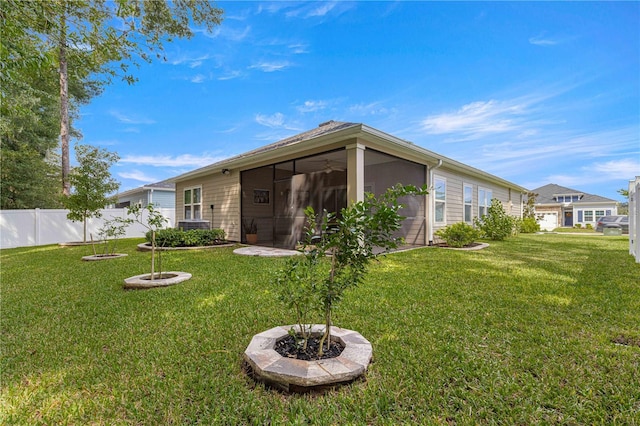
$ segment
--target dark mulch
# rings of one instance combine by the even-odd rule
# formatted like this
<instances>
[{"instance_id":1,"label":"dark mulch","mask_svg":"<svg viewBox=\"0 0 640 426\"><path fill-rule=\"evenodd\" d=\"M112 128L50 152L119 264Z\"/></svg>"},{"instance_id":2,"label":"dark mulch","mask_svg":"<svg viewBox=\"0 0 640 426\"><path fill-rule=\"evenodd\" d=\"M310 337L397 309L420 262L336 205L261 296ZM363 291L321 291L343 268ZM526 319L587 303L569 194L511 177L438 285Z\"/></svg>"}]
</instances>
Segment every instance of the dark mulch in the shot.
<instances>
[{"instance_id":1,"label":"dark mulch","mask_svg":"<svg viewBox=\"0 0 640 426\"><path fill-rule=\"evenodd\" d=\"M339 356L345 348L340 342L331 342L329 350L326 350L326 342L325 345L325 350L322 357L318 357L318 351L320 344L320 338L313 337L309 339L306 350L303 351L302 344L298 345L295 338L289 335L277 342L274 349L283 357L293 358L307 361L314 360L334 358Z\"/></svg>"},{"instance_id":2,"label":"dark mulch","mask_svg":"<svg viewBox=\"0 0 640 426\"><path fill-rule=\"evenodd\" d=\"M640 336L636 337L629 336L627 335L620 335L613 339L612 338L612 342L620 345L629 346L635 346L640 347Z\"/></svg>"}]
</instances>

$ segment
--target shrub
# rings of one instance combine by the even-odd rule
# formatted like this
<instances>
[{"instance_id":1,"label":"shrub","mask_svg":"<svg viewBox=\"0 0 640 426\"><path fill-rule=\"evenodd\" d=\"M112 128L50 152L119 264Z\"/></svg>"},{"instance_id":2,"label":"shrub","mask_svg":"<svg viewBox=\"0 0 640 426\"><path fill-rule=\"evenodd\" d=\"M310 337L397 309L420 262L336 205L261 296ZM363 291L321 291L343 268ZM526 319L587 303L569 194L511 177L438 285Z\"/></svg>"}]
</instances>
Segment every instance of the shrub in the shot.
<instances>
[{"instance_id":1,"label":"shrub","mask_svg":"<svg viewBox=\"0 0 640 426\"><path fill-rule=\"evenodd\" d=\"M503 240L507 237L511 236L517 230L515 224L516 226L515 218L506 214L502 202L495 198L491 200L491 205L488 209L488 214L479 219L475 218L474 223L476 227L480 229L484 236L492 240L498 241Z\"/></svg>"},{"instance_id":2,"label":"shrub","mask_svg":"<svg viewBox=\"0 0 640 426\"><path fill-rule=\"evenodd\" d=\"M587 223L585 227L587 228L585 229L592 230L594 229L592 224L591 223Z\"/></svg>"},{"instance_id":3,"label":"shrub","mask_svg":"<svg viewBox=\"0 0 640 426\"><path fill-rule=\"evenodd\" d=\"M481 236L480 231L468 224L463 222L459 222L438 230L435 234L445 241L449 246L458 248L468 246Z\"/></svg>"},{"instance_id":4,"label":"shrub","mask_svg":"<svg viewBox=\"0 0 640 426\"><path fill-rule=\"evenodd\" d=\"M519 228L519 232L524 233L534 233L540 231L540 226L536 219L532 217L527 217L518 222Z\"/></svg>"},{"instance_id":5,"label":"shrub","mask_svg":"<svg viewBox=\"0 0 640 426\"><path fill-rule=\"evenodd\" d=\"M574 227L576 229L582 229L582 225L580 224L575 224Z\"/></svg>"},{"instance_id":6,"label":"shrub","mask_svg":"<svg viewBox=\"0 0 640 426\"><path fill-rule=\"evenodd\" d=\"M200 229L184 231L176 228L169 228L160 230L156 232L156 244L160 247L190 247L207 246L219 244L225 241L225 232L221 229L216 229L208 230ZM151 233L147 232L146 237L147 241L151 242Z\"/></svg>"}]
</instances>

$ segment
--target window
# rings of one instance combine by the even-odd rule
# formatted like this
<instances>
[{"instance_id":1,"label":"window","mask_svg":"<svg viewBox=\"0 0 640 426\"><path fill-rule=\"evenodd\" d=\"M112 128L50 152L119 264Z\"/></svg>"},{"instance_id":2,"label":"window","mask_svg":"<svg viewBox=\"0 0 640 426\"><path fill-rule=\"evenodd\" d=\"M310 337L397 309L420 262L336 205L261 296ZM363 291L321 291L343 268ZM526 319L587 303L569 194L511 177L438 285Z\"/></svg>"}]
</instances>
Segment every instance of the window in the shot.
<instances>
[{"instance_id":1,"label":"window","mask_svg":"<svg viewBox=\"0 0 640 426\"><path fill-rule=\"evenodd\" d=\"M478 188L478 217L480 218L488 214L488 209L491 204L492 195L492 191L488 189L482 188Z\"/></svg>"},{"instance_id":2,"label":"window","mask_svg":"<svg viewBox=\"0 0 640 426\"><path fill-rule=\"evenodd\" d=\"M189 188L184 191L184 220L197 219L202 219L201 212L201 191L202 191L201 187L195 187Z\"/></svg>"},{"instance_id":3,"label":"window","mask_svg":"<svg viewBox=\"0 0 640 426\"><path fill-rule=\"evenodd\" d=\"M596 221L600 219L601 217L605 215L603 210L596 210L595 213Z\"/></svg>"},{"instance_id":4,"label":"window","mask_svg":"<svg viewBox=\"0 0 640 426\"><path fill-rule=\"evenodd\" d=\"M593 222L593 211L591 210L585 210L584 213L584 221L587 222Z\"/></svg>"},{"instance_id":5,"label":"window","mask_svg":"<svg viewBox=\"0 0 640 426\"><path fill-rule=\"evenodd\" d=\"M436 177L434 181L435 183L434 187L435 193L435 222L445 222L446 200L446 180L441 178Z\"/></svg>"},{"instance_id":6,"label":"window","mask_svg":"<svg viewBox=\"0 0 640 426\"><path fill-rule=\"evenodd\" d=\"M473 218L472 211L473 187L470 185L465 184L464 187L463 201L464 203L464 222L471 223Z\"/></svg>"}]
</instances>

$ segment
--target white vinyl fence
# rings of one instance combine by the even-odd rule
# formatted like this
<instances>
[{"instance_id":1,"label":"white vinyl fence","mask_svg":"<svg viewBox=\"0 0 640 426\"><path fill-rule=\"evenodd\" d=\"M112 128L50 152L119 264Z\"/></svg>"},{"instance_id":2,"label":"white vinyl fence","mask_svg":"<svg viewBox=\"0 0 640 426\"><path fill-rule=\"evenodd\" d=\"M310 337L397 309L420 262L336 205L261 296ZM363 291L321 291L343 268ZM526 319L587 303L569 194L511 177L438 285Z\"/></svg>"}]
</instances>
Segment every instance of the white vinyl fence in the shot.
<instances>
[{"instance_id":1,"label":"white vinyl fence","mask_svg":"<svg viewBox=\"0 0 640 426\"><path fill-rule=\"evenodd\" d=\"M640 263L640 176L636 176L635 180L630 181L629 186L629 252L635 259L637 263Z\"/></svg>"},{"instance_id":2,"label":"white vinyl fence","mask_svg":"<svg viewBox=\"0 0 640 426\"><path fill-rule=\"evenodd\" d=\"M82 241L83 237L83 222L71 222L67 217L68 210L58 209L36 209L32 210L0 210L0 249L8 248L32 246ZM102 218L92 218L87 220L87 240L90 240L90 233L97 239L98 230L103 226L105 221L117 217L126 218L127 214L127 208L102 210ZM127 229L127 233L123 238L143 237L146 230L141 224L133 223ZM169 220L167 227L173 227L175 222L175 210L171 208L159 208L160 213ZM146 210L143 215L143 221L146 217Z\"/></svg>"}]
</instances>

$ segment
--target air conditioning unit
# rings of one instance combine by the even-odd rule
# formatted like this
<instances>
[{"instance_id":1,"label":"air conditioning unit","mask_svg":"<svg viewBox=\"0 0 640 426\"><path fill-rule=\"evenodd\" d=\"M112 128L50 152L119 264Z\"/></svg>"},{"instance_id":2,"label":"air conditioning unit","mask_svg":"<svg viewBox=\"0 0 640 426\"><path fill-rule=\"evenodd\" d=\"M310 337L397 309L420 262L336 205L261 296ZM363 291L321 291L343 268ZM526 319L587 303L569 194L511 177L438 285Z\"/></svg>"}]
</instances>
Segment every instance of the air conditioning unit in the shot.
<instances>
[{"instance_id":1,"label":"air conditioning unit","mask_svg":"<svg viewBox=\"0 0 640 426\"><path fill-rule=\"evenodd\" d=\"M184 230L184 231L196 229L210 229L210 222L205 220L185 220L183 221L178 221L178 228Z\"/></svg>"}]
</instances>

